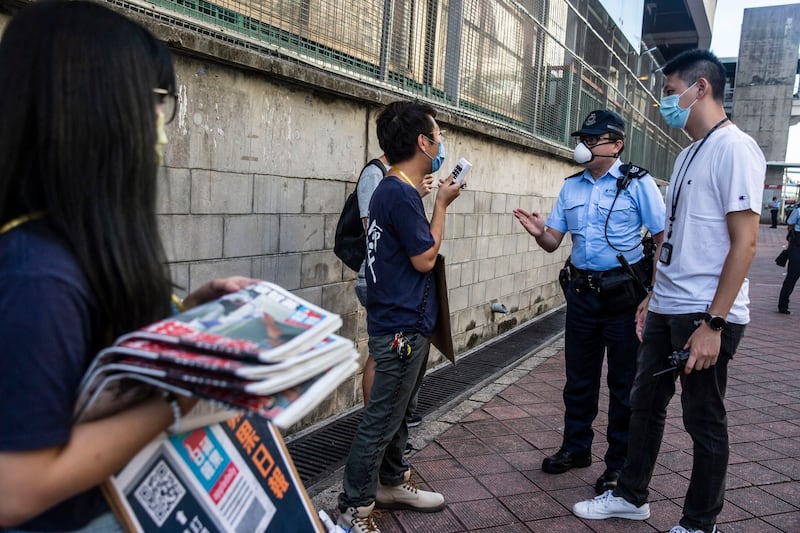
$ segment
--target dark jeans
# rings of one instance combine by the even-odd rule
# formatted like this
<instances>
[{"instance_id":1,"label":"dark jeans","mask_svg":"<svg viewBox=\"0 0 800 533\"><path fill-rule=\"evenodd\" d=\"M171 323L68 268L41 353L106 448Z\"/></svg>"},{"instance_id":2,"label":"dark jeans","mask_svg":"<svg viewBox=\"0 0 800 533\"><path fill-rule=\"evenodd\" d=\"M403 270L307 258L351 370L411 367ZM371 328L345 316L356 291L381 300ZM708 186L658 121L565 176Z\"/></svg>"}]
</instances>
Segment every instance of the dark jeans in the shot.
<instances>
[{"instance_id":1,"label":"dark jeans","mask_svg":"<svg viewBox=\"0 0 800 533\"><path fill-rule=\"evenodd\" d=\"M788 310L789 299L800 276L800 245L789 243L789 254L787 268L787 273L780 292L778 303L779 310Z\"/></svg>"},{"instance_id":2,"label":"dark jeans","mask_svg":"<svg viewBox=\"0 0 800 533\"><path fill-rule=\"evenodd\" d=\"M369 350L376 362L375 375L368 403L351 445L343 476L343 492L339 496L339 509L344 512L351 506L364 507L375 501L378 479L383 485L396 486L402 484L409 465L403 454L408 435L407 419L413 410L416 393L423 379L430 346L430 339L416 333L406 335L412 348L411 357L402 362L397 353L391 346L394 335L369 337Z\"/></svg>"},{"instance_id":3,"label":"dark jeans","mask_svg":"<svg viewBox=\"0 0 800 533\"><path fill-rule=\"evenodd\" d=\"M639 344L635 331L635 306L621 313L609 313L594 290L578 294L574 291L574 279L566 292L567 307L565 337L566 384L563 393L565 409L564 419L565 425L562 449L571 452L590 452L594 435L592 424L597 415L604 351L608 359L607 381L609 393L607 438L609 446L604 458L608 468L618 470L622 468L627 452L630 411L629 395L636 368L636 354Z\"/></svg>"},{"instance_id":4,"label":"dark jeans","mask_svg":"<svg viewBox=\"0 0 800 533\"><path fill-rule=\"evenodd\" d=\"M775 209L771 209L770 211L771 215L771 227L777 227L779 210Z\"/></svg>"},{"instance_id":5,"label":"dark jeans","mask_svg":"<svg viewBox=\"0 0 800 533\"><path fill-rule=\"evenodd\" d=\"M728 363L733 356L744 332L744 325L729 324L722 333L720 353L717 363L710 368L687 375L680 373L683 423L693 442L693 464L689 487L685 499L681 524L686 528L700 528L710 533L723 506L726 475L729 451L726 410L724 404ZM632 412L629 436L631 445L615 494L638 506L646 502L648 497L648 487L657 459L664 431L667 406L675 392L675 372L667 373L653 378L654 373L667 367L667 358L673 350L682 349L701 317L701 313L678 315L663 315L650 312L646 319L643 342L638 353L638 368L631 395Z\"/></svg>"}]
</instances>

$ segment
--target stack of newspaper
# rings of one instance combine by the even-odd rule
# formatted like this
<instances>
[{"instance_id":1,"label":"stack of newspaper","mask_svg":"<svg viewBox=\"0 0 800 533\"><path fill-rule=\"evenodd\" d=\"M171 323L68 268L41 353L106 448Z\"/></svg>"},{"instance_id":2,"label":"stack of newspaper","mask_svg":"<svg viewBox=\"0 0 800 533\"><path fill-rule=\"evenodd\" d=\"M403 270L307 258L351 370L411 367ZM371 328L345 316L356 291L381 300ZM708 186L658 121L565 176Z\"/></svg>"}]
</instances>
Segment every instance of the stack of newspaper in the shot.
<instances>
[{"instance_id":1,"label":"stack of newspaper","mask_svg":"<svg viewBox=\"0 0 800 533\"><path fill-rule=\"evenodd\" d=\"M297 422L358 369L357 354L352 341L332 334L343 324L340 317L310 303L271 283L259 283L120 337L113 345L98 354L82 380L74 415L77 421L88 421L110 415L152 394L157 389L203 399L184 420L185 430L231 418L238 411L250 412L272 421L277 427L286 428Z\"/></svg>"}]
</instances>

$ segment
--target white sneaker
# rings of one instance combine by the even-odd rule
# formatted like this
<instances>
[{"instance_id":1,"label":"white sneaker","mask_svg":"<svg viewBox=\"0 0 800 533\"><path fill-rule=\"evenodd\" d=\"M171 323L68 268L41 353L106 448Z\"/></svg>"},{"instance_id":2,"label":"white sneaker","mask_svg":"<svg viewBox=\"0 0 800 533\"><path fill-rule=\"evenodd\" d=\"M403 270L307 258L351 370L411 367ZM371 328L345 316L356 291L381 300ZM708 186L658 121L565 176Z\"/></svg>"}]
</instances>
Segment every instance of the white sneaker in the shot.
<instances>
[{"instance_id":1,"label":"white sneaker","mask_svg":"<svg viewBox=\"0 0 800 533\"><path fill-rule=\"evenodd\" d=\"M573 513L580 518L589 519L603 519L615 517L633 520L644 520L650 517L649 503L645 503L641 506L637 507L631 503L620 497L615 497L610 489L601 495L589 500L576 503L573 507Z\"/></svg>"},{"instance_id":2,"label":"white sneaker","mask_svg":"<svg viewBox=\"0 0 800 533\"><path fill-rule=\"evenodd\" d=\"M374 520L374 519L379 516L379 512L374 512L375 502L367 506L359 507L349 507L346 512L341 513L337 521L337 526L340 526L347 533L381 533Z\"/></svg>"},{"instance_id":3,"label":"white sneaker","mask_svg":"<svg viewBox=\"0 0 800 533\"><path fill-rule=\"evenodd\" d=\"M410 469L405 472L403 484L396 486L389 486L383 485L379 481L376 496L376 506L383 509L404 509L422 512L436 512L441 510L445 507L445 503L443 495L437 492L427 491L419 489L415 481L410 479L411 471Z\"/></svg>"},{"instance_id":4,"label":"white sneaker","mask_svg":"<svg viewBox=\"0 0 800 533\"><path fill-rule=\"evenodd\" d=\"M671 529L669 533L706 533L701 529L687 529L679 524L675 526ZM717 533L717 529L715 524L712 529L712 533Z\"/></svg>"}]
</instances>

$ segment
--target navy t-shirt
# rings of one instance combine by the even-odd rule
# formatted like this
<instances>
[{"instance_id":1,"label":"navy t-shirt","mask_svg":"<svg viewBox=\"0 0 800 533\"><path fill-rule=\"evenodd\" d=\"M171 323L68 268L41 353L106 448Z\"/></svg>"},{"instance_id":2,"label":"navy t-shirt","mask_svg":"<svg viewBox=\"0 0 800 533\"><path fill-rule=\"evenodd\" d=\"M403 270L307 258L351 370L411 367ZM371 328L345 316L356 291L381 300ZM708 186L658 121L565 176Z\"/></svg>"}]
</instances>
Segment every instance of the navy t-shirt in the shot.
<instances>
[{"instance_id":1,"label":"navy t-shirt","mask_svg":"<svg viewBox=\"0 0 800 533\"><path fill-rule=\"evenodd\" d=\"M419 193L415 188L393 176L387 176L377 187L370 201L366 267L365 273L367 281L367 322L369 335L387 335L399 332L417 332L427 337L432 336L438 309L435 281L431 272L421 273L414 268L410 258L426 251L435 244Z\"/></svg>"},{"instance_id":2,"label":"navy t-shirt","mask_svg":"<svg viewBox=\"0 0 800 533\"><path fill-rule=\"evenodd\" d=\"M0 394L3 404L0 414L0 452L26 451L64 445L69 441L72 427L72 413L80 381L96 350L97 303L75 258L65 245L53 235L45 219L26 223L0 235L0 376ZM79 528L109 508L96 488L65 501L17 528L41 531L62 531Z\"/></svg>"}]
</instances>

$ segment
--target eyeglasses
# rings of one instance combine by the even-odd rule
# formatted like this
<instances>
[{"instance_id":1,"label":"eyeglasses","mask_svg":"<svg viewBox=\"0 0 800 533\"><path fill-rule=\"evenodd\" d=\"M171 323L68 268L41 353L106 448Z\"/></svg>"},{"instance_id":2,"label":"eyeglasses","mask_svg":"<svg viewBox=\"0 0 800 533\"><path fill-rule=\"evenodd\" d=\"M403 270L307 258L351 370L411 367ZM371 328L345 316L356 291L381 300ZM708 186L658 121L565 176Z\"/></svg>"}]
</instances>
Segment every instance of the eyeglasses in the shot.
<instances>
[{"instance_id":1,"label":"eyeglasses","mask_svg":"<svg viewBox=\"0 0 800 533\"><path fill-rule=\"evenodd\" d=\"M587 147L591 148L599 144L604 141L612 141L609 137L596 136L592 135L586 135L578 137L578 142L582 143Z\"/></svg>"},{"instance_id":2,"label":"eyeglasses","mask_svg":"<svg viewBox=\"0 0 800 533\"><path fill-rule=\"evenodd\" d=\"M437 131L428 132L427 134L422 134L427 138L432 142L435 142L434 139L437 133L439 137L440 141L444 141L447 130L441 129Z\"/></svg>"},{"instance_id":3,"label":"eyeglasses","mask_svg":"<svg viewBox=\"0 0 800 533\"><path fill-rule=\"evenodd\" d=\"M177 109L177 95L174 94L165 89L158 88L154 88L153 92L156 96L156 101L157 105L161 106L161 110L165 117L165 121L167 124L173 122Z\"/></svg>"}]
</instances>

